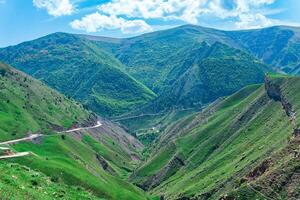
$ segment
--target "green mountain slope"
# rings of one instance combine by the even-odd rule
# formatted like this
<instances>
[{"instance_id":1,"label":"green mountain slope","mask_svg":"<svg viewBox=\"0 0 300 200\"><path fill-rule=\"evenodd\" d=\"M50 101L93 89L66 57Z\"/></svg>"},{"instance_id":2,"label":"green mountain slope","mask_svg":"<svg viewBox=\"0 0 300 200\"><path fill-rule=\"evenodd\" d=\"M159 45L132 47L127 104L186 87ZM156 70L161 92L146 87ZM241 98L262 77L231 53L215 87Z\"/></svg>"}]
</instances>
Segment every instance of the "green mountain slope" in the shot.
<instances>
[{"instance_id":1,"label":"green mountain slope","mask_svg":"<svg viewBox=\"0 0 300 200\"><path fill-rule=\"evenodd\" d=\"M123 65L128 73L147 85L150 88L157 92L161 91L165 85L161 81L168 81L168 76L172 75L174 69L181 68L182 73L186 71L183 65L193 61L190 59L197 59L199 60L204 57L207 52L203 47L204 42L210 46L217 42L221 43L234 48L238 48L239 46L235 45L235 41L226 35L227 31L223 31L195 26L187 25L172 29L146 34L132 38L111 42L111 40L104 38L100 38L97 40L92 38L88 38L95 42L100 46L107 50L111 51L124 65ZM197 55L193 54L193 53L198 50ZM178 77L171 77L175 80ZM193 56L197 56L197 58L191 57Z\"/></svg>"},{"instance_id":2,"label":"green mountain slope","mask_svg":"<svg viewBox=\"0 0 300 200\"><path fill-rule=\"evenodd\" d=\"M199 60L204 59L208 51L203 44L205 42L208 46L212 46L216 43L220 43L227 46L227 50L240 49L244 52L242 57L248 56L248 60L252 60L256 62L262 61L273 68L264 66L264 70L277 70L286 72L292 74L298 74L299 70L299 59L300 29L295 27L290 27L280 26L254 30L240 31L225 31L213 29L190 25L186 25L177 28L146 34L132 38L120 40L114 40L106 38L86 37L93 41L103 48L113 53L124 65L126 71L134 77L145 84L159 95L163 96L170 91L166 91L167 88L187 74L191 73L191 69L194 64L195 59ZM172 95L176 97L170 100L177 101L176 106L182 106L180 97L176 96L176 92L187 85L193 85L194 80L197 89L202 88L197 86L197 77L190 77L188 83L183 82L179 85L174 85ZM197 99L189 89L193 90L193 87L186 90L190 95L183 97L193 98ZM217 57L221 65L226 53L225 51L223 57ZM247 60L241 58L242 65L248 64ZM208 86L202 93L209 96L206 90L212 88ZM226 58L224 61L224 70L227 70ZM238 54L235 58L239 58ZM210 79L207 81L214 81Z\"/></svg>"},{"instance_id":3,"label":"green mountain slope","mask_svg":"<svg viewBox=\"0 0 300 200\"><path fill-rule=\"evenodd\" d=\"M160 130L165 128L165 119L172 118L173 112L181 116L194 111L205 106L220 97L230 95L246 85L263 82L264 72L268 70L267 66L258 61L252 56L240 50L232 48L219 42L210 45L203 41L199 46L186 52L184 57L181 57L182 60L177 62L177 55L169 59L171 61L175 60L171 70L160 83L160 95L154 100L134 112L132 112L115 119L126 126L132 132L152 132L143 130L148 129L155 127ZM146 115L151 114L159 113L159 115Z\"/></svg>"},{"instance_id":4,"label":"green mountain slope","mask_svg":"<svg viewBox=\"0 0 300 200\"><path fill-rule=\"evenodd\" d=\"M200 44L204 41L211 45L216 42L220 42L233 48L237 48L246 51L252 55L276 68L283 70L288 73L298 74L299 70L299 57L300 29L296 27L278 26L261 29L236 31L225 31L190 25L186 25L176 28L147 34L133 38L121 40L114 40L106 38L87 38L92 40L97 41L106 49L108 49L115 54L128 70L128 72L151 88L157 88L157 81L164 77L166 72L172 67L170 63L175 63L184 58L187 52ZM145 77L141 76L141 71L150 75ZM155 76L155 81L151 80L151 76ZM173 60L168 59L172 56Z\"/></svg>"},{"instance_id":5,"label":"green mountain slope","mask_svg":"<svg viewBox=\"0 0 300 200\"><path fill-rule=\"evenodd\" d=\"M161 135L152 148L152 154L147 160L131 177L132 181L153 193L161 195L168 199L221 199L257 199L274 198L275 194L277 199L299 199L299 161L298 157L299 133L299 119L297 115L299 108L299 94L300 78L273 76L267 77L265 85L257 85L249 86L226 98L211 105L201 112L178 121Z\"/></svg>"},{"instance_id":6,"label":"green mountain slope","mask_svg":"<svg viewBox=\"0 0 300 200\"><path fill-rule=\"evenodd\" d=\"M24 137L26 133L37 133L43 131L43 133L50 133L54 130L60 130L67 129L75 125L89 124L89 118L92 118L91 113L86 111L82 106L74 101L69 99L55 91L50 89L40 82L0 62L0 119L1 123L0 130L0 141Z\"/></svg>"},{"instance_id":7,"label":"green mountain slope","mask_svg":"<svg viewBox=\"0 0 300 200\"><path fill-rule=\"evenodd\" d=\"M144 109L158 112L163 109L172 107L183 108L188 108L201 107L215 100L220 97L230 95L246 85L263 82L264 72L268 68L251 56L239 50L231 48L223 44L217 42L210 46L203 42L200 47L191 51L190 55L186 59L184 63L173 68L162 83L164 88L162 89L163 93L155 100Z\"/></svg>"},{"instance_id":8,"label":"green mountain slope","mask_svg":"<svg viewBox=\"0 0 300 200\"><path fill-rule=\"evenodd\" d=\"M49 200L58 198L71 199L97 199L95 196L79 187L68 187L67 185L63 184L56 183L51 181L49 177L48 177L42 173L31 170L29 168L15 164L6 164L1 162L0 165L1 172L0 181L0 198L3 199L29 199L27 200L42 199Z\"/></svg>"},{"instance_id":9,"label":"green mountain slope","mask_svg":"<svg viewBox=\"0 0 300 200\"><path fill-rule=\"evenodd\" d=\"M53 88L81 102L89 108L103 116L108 116L120 114L129 111L138 106L146 103L155 97L154 93L143 85L127 74L122 71L122 64L110 54L98 48L90 42L75 35L60 33L56 33L33 41L23 43L19 45L6 48L0 50L0 59L44 82Z\"/></svg>"},{"instance_id":10,"label":"green mountain slope","mask_svg":"<svg viewBox=\"0 0 300 200\"><path fill-rule=\"evenodd\" d=\"M246 31L235 32L231 32L228 34L234 41L252 54L258 58L271 65L287 73L300 75L300 28L294 27L278 26L276 27Z\"/></svg>"},{"instance_id":11,"label":"green mountain slope","mask_svg":"<svg viewBox=\"0 0 300 200\"><path fill-rule=\"evenodd\" d=\"M28 151L33 152L34 156L13 159L12 161L42 172L49 176L55 182L59 182L73 186L80 186L90 191L97 197L107 199L147 199L147 195L141 190L126 182L126 178L132 169L133 160L124 151L127 149L121 149L117 141L113 144L110 144L115 148L110 148L106 143L110 139L102 140L97 140L97 136L104 133L98 130L98 134L94 135L84 132L82 134L80 140L77 135L73 136L66 135L63 140L60 134L42 138L42 140L39 144L23 143L13 145L14 150L19 152Z\"/></svg>"},{"instance_id":12,"label":"green mountain slope","mask_svg":"<svg viewBox=\"0 0 300 200\"><path fill-rule=\"evenodd\" d=\"M263 81L263 73L272 69L264 64L249 53L230 36L229 32L195 26L188 25L168 30L151 33L132 38L120 40L113 40L105 38L85 37L104 49L115 55L123 64L124 69L135 78L143 83L158 94L158 99L141 108L140 113L156 113L166 109L174 108L179 109L200 107L215 100L219 97L231 94L248 84L253 84ZM140 114L135 112L133 115Z\"/></svg>"},{"instance_id":13,"label":"green mountain slope","mask_svg":"<svg viewBox=\"0 0 300 200\"><path fill-rule=\"evenodd\" d=\"M157 112L165 109L195 107L211 102L217 98L231 93L250 83L262 82L261 75L263 71L278 70L293 74L297 74L299 70L299 28L287 27L280 26L262 29L243 31L225 31L190 25L186 25L177 28L146 34L137 37L125 39L119 39L82 35L75 35L59 33L15 46L6 48L0 50L0 58L39 79L61 92L78 100L99 114L106 116L115 116L141 109L140 113ZM251 71L251 75L244 81L243 77L239 78L238 75L244 75ZM216 45L222 54L213 55ZM156 96L153 91L160 97L153 104L152 101ZM221 87L227 82L231 83L228 88ZM231 69L238 69L238 74L234 75ZM216 81L219 77L211 76L220 73L220 79ZM203 67L206 75L201 75ZM219 59L212 61L207 58L214 58ZM216 65L219 69L210 69ZM220 92L213 91L217 87ZM232 52L239 52L234 56ZM230 59L234 59L234 65Z\"/></svg>"},{"instance_id":14,"label":"green mountain slope","mask_svg":"<svg viewBox=\"0 0 300 200\"><path fill-rule=\"evenodd\" d=\"M44 192L52 192L48 198L52 198L52 195L58 195L70 199L75 198L86 199L90 198L121 199L148 199L147 195L141 190L126 181L128 177L140 160L140 151L144 148L136 139L129 135L122 129L108 121L102 119L87 111L78 103L69 99L34 79L2 63L0 63L0 82L1 86L0 93L1 110L0 115L0 142L24 137L33 133L41 133L40 137L31 142L20 142L9 146L13 152L30 152L29 156L1 160L1 167L6 168L7 174L14 174L13 177L0 177L0 191L5 190L0 196L5 194L5 197L17 198L23 194L30 199L42 199L46 194L41 194L29 188L27 193L21 192L17 194L12 192L12 187L22 190L28 187L37 188ZM72 132L57 132L76 127L93 126L96 120L101 120L101 126L96 128ZM20 163L18 169L8 167L10 163ZM78 189L78 193L74 194L77 186L84 189ZM34 171L38 172L36 176L32 176ZM28 168L27 173L23 170Z\"/></svg>"}]
</instances>

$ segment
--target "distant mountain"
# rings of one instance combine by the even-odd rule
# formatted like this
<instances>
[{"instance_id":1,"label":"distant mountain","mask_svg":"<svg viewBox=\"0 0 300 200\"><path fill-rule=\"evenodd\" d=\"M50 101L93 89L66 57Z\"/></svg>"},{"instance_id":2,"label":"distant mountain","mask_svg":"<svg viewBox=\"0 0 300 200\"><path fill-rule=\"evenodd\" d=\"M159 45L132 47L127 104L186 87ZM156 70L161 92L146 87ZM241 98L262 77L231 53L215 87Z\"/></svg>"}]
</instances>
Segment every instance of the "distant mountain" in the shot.
<instances>
[{"instance_id":1,"label":"distant mountain","mask_svg":"<svg viewBox=\"0 0 300 200\"><path fill-rule=\"evenodd\" d=\"M32 41L23 43L19 45L10 47L4 49L0 49L0 59L37 78L66 95L71 97L79 101L92 110L103 116L117 115L131 110L139 105L147 103L155 97L154 93L142 84L123 71L122 70L122 64L110 54L98 48L90 42L74 35L61 33L57 33Z\"/></svg>"},{"instance_id":2,"label":"distant mountain","mask_svg":"<svg viewBox=\"0 0 300 200\"><path fill-rule=\"evenodd\" d=\"M286 73L300 75L300 28L294 27L278 26L274 27L254 30L230 32L228 35L238 44L243 48L261 60L277 69L282 71Z\"/></svg>"},{"instance_id":3,"label":"distant mountain","mask_svg":"<svg viewBox=\"0 0 300 200\"><path fill-rule=\"evenodd\" d=\"M91 40L103 48L113 53L123 64L127 72L145 84L156 92L160 92L164 85L160 83L165 80L167 75L172 71L174 67L178 67L190 59L192 51L201 47L204 42L212 46L215 42L227 41L225 44L229 43L234 45L234 41L227 37L222 31L194 26L189 25L167 30L150 33L135 37L112 42L112 39L103 38L101 37L97 39L95 38L85 37ZM200 54L194 56L202 57L201 52L199 52Z\"/></svg>"},{"instance_id":4,"label":"distant mountain","mask_svg":"<svg viewBox=\"0 0 300 200\"><path fill-rule=\"evenodd\" d=\"M217 42L212 45L211 46L204 42L197 48L190 51L190 54L185 57L185 61L180 65L175 66L161 83L163 87L161 95L143 108L146 110L159 112L161 110L168 108L190 108L201 107L215 100L220 97L230 95L246 85L263 82L264 72L268 70L266 66L248 54L247 54L240 50L231 48L221 43Z\"/></svg>"},{"instance_id":5,"label":"distant mountain","mask_svg":"<svg viewBox=\"0 0 300 200\"><path fill-rule=\"evenodd\" d=\"M107 51L115 55L123 64L124 70L143 83L158 94L158 98L142 108L139 112L157 112L171 108L183 108L200 107L208 103L213 101L219 97L231 94L248 84L263 82L264 72L274 70L252 55L230 36L229 32L195 26L188 25L172 29L155 32L128 39L119 40L115 40L99 37L100 38L83 36Z\"/></svg>"},{"instance_id":6,"label":"distant mountain","mask_svg":"<svg viewBox=\"0 0 300 200\"><path fill-rule=\"evenodd\" d=\"M9 63L43 81L61 92L78 100L92 110L105 117L124 116L134 116L144 113L155 113L175 109L199 108L219 98L233 93L248 84L263 82L263 73L271 71L279 71L298 75L299 61L300 28L280 26L262 29L242 31L225 31L190 25L180 27L146 34L132 38L120 39L83 35L75 35L60 33L53 34L42 38L15 46L0 49L0 59Z\"/></svg>"},{"instance_id":7,"label":"distant mountain","mask_svg":"<svg viewBox=\"0 0 300 200\"><path fill-rule=\"evenodd\" d=\"M226 98L215 102L199 113L191 115L175 122L165 130L153 144L150 157L131 175L131 181L154 194L160 195L167 199L274 199L300 199L299 188L300 183L299 174L299 146L300 142L299 133L300 119L298 115L300 106L300 78L271 74L266 77L265 84L251 85Z\"/></svg>"},{"instance_id":8,"label":"distant mountain","mask_svg":"<svg viewBox=\"0 0 300 200\"><path fill-rule=\"evenodd\" d=\"M0 60L13 65L16 69L0 61L0 142L24 137L38 132L43 135L31 141L20 142L0 148L1 159L5 153L13 156L17 152L26 152L28 156L1 160L0 171L6 173L0 177L0 198L27 199L124 199L137 200L164 199L168 200L223 199L300 199L299 189L300 183L300 127L300 77L271 73L277 71L299 75L299 28L281 27L242 31L225 31L188 25L168 30L151 33L132 38L122 39L55 33L36 40L0 49ZM117 121L136 134L147 147L119 126L108 120L97 116L94 112ZM76 127L87 127L83 130L65 131ZM101 125L90 128L97 120Z\"/></svg>"}]
</instances>

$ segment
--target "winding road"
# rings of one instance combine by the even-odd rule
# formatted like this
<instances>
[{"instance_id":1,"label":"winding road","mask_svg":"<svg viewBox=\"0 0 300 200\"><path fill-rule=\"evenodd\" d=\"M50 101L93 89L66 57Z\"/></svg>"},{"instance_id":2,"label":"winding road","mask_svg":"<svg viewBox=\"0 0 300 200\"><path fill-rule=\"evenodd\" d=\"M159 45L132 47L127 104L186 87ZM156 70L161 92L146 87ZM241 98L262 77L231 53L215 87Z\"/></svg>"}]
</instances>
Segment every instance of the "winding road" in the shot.
<instances>
[{"instance_id":1,"label":"winding road","mask_svg":"<svg viewBox=\"0 0 300 200\"><path fill-rule=\"evenodd\" d=\"M0 156L0 161L2 159L6 159L20 157L27 156L31 154L31 152L22 152L18 153L15 153L11 155L8 155Z\"/></svg>"},{"instance_id":2,"label":"winding road","mask_svg":"<svg viewBox=\"0 0 300 200\"><path fill-rule=\"evenodd\" d=\"M33 134L29 136L19 139L12 140L4 142L1 142L0 145L6 145L15 144L20 142L32 140L37 138L40 137L45 136L41 134ZM103 125L101 123L100 121L97 121L97 124L94 126L88 127L76 128L60 132L57 133L69 133L84 130L92 129L97 128ZM13 154L9 155L6 155L0 156L0 160L2 159L6 159L20 157L27 156L33 154L30 152L22 152L16 153L10 152ZM0 150L10 150L10 148L6 147L0 147Z\"/></svg>"},{"instance_id":3,"label":"winding road","mask_svg":"<svg viewBox=\"0 0 300 200\"><path fill-rule=\"evenodd\" d=\"M65 133L63 132L67 133L76 132L76 131L85 130L97 128L103 125L99 122L101 121L97 121L97 124L94 126L89 127L77 128L64 131L58 132L59 133Z\"/></svg>"},{"instance_id":4,"label":"winding road","mask_svg":"<svg viewBox=\"0 0 300 200\"><path fill-rule=\"evenodd\" d=\"M19 139L13 140L8 141L0 143L0 145L6 145L18 143L24 141L32 140L39 137L44 136L41 134L34 134L32 135L31 135L27 137Z\"/></svg>"}]
</instances>

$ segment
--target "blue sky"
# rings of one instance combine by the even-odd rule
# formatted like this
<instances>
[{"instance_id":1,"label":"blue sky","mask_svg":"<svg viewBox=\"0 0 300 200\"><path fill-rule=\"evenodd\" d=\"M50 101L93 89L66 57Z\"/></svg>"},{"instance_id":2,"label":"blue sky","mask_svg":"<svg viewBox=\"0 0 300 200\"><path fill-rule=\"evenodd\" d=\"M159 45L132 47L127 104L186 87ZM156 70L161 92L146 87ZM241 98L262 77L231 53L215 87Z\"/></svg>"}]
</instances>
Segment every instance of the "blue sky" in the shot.
<instances>
[{"instance_id":1,"label":"blue sky","mask_svg":"<svg viewBox=\"0 0 300 200\"><path fill-rule=\"evenodd\" d=\"M60 32L81 33L114 37L128 37L144 33L168 28L185 24L193 24L227 30L246 29L266 27L276 25L283 25L300 26L300 0L0 0L0 47L3 47L34 39L55 32Z\"/></svg>"}]
</instances>

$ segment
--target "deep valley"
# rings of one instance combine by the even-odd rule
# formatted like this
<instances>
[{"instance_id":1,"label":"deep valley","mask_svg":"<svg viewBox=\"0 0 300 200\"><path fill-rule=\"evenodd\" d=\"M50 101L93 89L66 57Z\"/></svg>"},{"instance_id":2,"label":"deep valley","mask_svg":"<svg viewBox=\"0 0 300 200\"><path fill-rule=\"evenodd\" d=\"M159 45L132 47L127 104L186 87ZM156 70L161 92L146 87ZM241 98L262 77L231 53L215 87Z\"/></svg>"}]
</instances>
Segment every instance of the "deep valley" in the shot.
<instances>
[{"instance_id":1,"label":"deep valley","mask_svg":"<svg viewBox=\"0 0 300 200\"><path fill-rule=\"evenodd\" d=\"M277 26L260 29L225 31L193 25L185 25L174 28L122 39L58 32L30 41L0 49L0 199L99 199L130 200L182 200L215 199L219 200L248 199L300 199L300 27Z\"/></svg>"}]
</instances>

